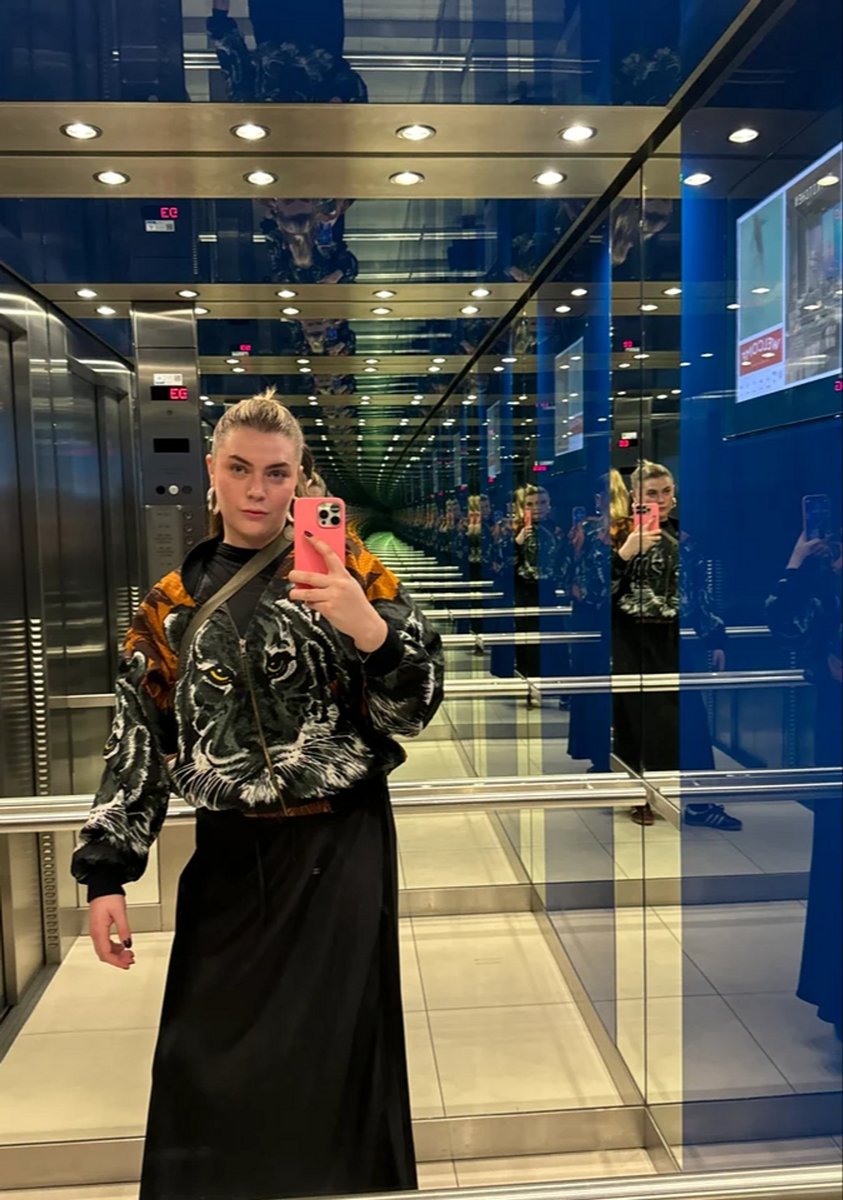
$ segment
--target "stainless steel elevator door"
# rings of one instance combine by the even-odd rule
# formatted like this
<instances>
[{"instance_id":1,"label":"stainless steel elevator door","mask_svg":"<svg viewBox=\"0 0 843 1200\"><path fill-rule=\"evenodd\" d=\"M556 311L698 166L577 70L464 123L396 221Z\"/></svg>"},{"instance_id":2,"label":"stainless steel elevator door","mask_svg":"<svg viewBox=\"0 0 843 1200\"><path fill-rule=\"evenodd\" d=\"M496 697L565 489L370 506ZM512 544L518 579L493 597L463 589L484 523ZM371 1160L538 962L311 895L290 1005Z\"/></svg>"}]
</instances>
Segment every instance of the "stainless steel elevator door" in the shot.
<instances>
[{"instance_id":1,"label":"stainless steel elevator door","mask_svg":"<svg viewBox=\"0 0 843 1200\"><path fill-rule=\"evenodd\" d=\"M54 425L60 570L60 603L61 637L52 642L50 679L53 694L80 696L109 692L112 688L115 659L114 622L110 619L111 601L109 554L113 541L109 512L116 500L108 484L104 400L93 383L72 371L67 375L68 387L61 399L54 397ZM100 708L70 708L65 711L66 749L72 791L90 791L96 787L102 767L102 749L110 724L110 711ZM119 490L121 475L113 486Z\"/></svg>"}]
</instances>

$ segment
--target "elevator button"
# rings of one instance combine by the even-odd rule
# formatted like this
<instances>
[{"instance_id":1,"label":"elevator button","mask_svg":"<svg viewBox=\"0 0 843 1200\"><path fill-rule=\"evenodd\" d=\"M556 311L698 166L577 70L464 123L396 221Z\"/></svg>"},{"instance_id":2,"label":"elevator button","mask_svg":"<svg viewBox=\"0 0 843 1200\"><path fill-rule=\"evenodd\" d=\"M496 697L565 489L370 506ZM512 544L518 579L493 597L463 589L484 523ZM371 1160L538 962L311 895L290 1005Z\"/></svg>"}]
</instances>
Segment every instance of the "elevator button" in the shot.
<instances>
[{"instance_id":1,"label":"elevator button","mask_svg":"<svg viewBox=\"0 0 843 1200\"><path fill-rule=\"evenodd\" d=\"M172 484L167 489L170 495L177 495L180 493L180 489L178 485Z\"/></svg>"}]
</instances>

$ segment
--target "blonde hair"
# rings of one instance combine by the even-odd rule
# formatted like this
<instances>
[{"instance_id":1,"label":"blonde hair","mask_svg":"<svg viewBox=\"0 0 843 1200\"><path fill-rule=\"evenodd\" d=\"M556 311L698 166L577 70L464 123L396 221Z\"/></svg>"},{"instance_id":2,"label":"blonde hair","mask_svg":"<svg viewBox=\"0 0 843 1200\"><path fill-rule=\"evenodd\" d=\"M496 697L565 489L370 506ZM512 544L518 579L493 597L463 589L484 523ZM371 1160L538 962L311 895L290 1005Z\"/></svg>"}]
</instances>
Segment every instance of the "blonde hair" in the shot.
<instances>
[{"instance_id":1,"label":"blonde hair","mask_svg":"<svg viewBox=\"0 0 843 1200\"><path fill-rule=\"evenodd\" d=\"M278 401L276 388L273 386L254 396L240 401L226 409L214 429L211 445L211 457L215 459L228 435L235 429L244 428L267 434L280 434L288 438L293 444L297 461L300 463L304 449L304 439L301 426L291 411ZM209 522L209 531L212 537L222 533L223 529L221 514L211 511Z\"/></svg>"},{"instance_id":2,"label":"blonde hair","mask_svg":"<svg viewBox=\"0 0 843 1200\"><path fill-rule=\"evenodd\" d=\"M636 495L642 488L644 483L655 478L666 477L673 481L673 474L665 465L644 459L640 460L631 477L631 491Z\"/></svg>"},{"instance_id":3,"label":"blonde hair","mask_svg":"<svg viewBox=\"0 0 843 1200\"><path fill-rule=\"evenodd\" d=\"M608 520L611 524L615 524L630 516L630 500L629 493L620 472L616 468L611 468L605 480L609 504Z\"/></svg>"}]
</instances>

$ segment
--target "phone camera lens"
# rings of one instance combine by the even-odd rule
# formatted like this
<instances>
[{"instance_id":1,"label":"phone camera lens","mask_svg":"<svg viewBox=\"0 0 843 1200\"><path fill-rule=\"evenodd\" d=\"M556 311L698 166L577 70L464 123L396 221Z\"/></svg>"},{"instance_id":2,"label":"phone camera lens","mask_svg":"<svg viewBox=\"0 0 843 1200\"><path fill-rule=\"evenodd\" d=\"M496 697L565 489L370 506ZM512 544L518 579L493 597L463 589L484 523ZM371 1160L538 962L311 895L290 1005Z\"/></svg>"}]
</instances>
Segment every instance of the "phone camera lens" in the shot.
<instances>
[{"instance_id":1,"label":"phone camera lens","mask_svg":"<svg viewBox=\"0 0 843 1200\"><path fill-rule=\"evenodd\" d=\"M339 504L332 504L330 507L333 512L339 513L340 509L340 508Z\"/></svg>"},{"instance_id":2,"label":"phone camera lens","mask_svg":"<svg viewBox=\"0 0 843 1200\"><path fill-rule=\"evenodd\" d=\"M332 516L331 519L331 524L334 526L338 526L340 523L340 516Z\"/></svg>"}]
</instances>

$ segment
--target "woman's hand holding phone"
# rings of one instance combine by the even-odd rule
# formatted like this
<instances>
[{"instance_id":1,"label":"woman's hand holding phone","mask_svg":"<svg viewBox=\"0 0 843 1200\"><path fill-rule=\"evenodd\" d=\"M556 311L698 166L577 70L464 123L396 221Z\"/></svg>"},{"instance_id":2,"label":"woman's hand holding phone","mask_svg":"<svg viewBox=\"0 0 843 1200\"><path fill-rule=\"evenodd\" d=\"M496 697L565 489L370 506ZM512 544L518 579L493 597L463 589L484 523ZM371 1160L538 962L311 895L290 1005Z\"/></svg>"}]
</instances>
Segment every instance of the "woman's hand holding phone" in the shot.
<instances>
[{"instance_id":1,"label":"woman's hand holding phone","mask_svg":"<svg viewBox=\"0 0 843 1200\"><path fill-rule=\"evenodd\" d=\"M370 603L358 582L354 579L338 556L326 542L311 536L310 543L324 558L327 574L298 570L291 571L289 577L296 586L289 593L290 599L301 602L328 620L336 629L352 638L357 649L364 654L372 653L383 645L388 633L388 625Z\"/></svg>"},{"instance_id":2,"label":"woman's hand holding phone","mask_svg":"<svg viewBox=\"0 0 843 1200\"><path fill-rule=\"evenodd\" d=\"M626 562L630 562L637 555L646 553L661 540L661 530L653 530L640 526L632 531L618 551L619 556Z\"/></svg>"},{"instance_id":3,"label":"woman's hand holding phone","mask_svg":"<svg viewBox=\"0 0 843 1200\"><path fill-rule=\"evenodd\" d=\"M98 958L103 962L126 971L135 963L135 957L131 948L132 938L128 920L125 896L119 893L99 897L90 902L89 909L89 932ZM116 927L120 941L114 941L111 937L112 925Z\"/></svg>"}]
</instances>

